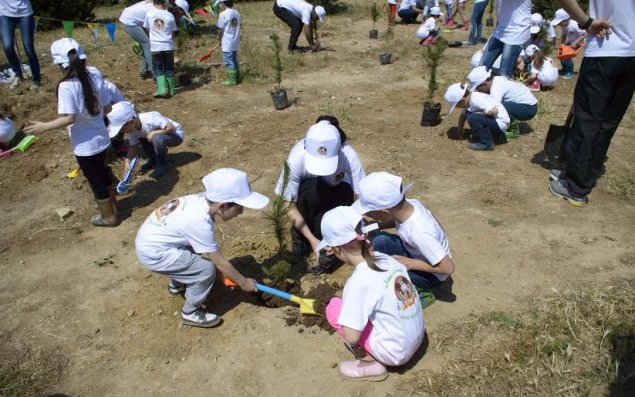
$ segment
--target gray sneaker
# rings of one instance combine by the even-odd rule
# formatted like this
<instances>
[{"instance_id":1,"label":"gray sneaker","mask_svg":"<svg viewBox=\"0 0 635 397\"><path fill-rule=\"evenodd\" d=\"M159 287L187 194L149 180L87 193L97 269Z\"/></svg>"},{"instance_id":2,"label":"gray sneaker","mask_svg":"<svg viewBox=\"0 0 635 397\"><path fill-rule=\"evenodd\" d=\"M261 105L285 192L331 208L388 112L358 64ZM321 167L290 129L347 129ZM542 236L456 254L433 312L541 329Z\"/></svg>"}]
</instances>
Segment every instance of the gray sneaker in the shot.
<instances>
[{"instance_id":1,"label":"gray sneaker","mask_svg":"<svg viewBox=\"0 0 635 397\"><path fill-rule=\"evenodd\" d=\"M550 182L550 188L551 193L568 201L572 205L579 207L583 207L588 203L588 199L586 196L582 197L577 197L573 195L568 191L567 182L563 180L554 180Z\"/></svg>"},{"instance_id":2,"label":"gray sneaker","mask_svg":"<svg viewBox=\"0 0 635 397\"><path fill-rule=\"evenodd\" d=\"M9 87L10 90L16 90L19 86L22 80L18 77L16 76L11 83Z\"/></svg>"},{"instance_id":3,"label":"gray sneaker","mask_svg":"<svg viewBox=\"0 0 635 397\"><path fill-rule=\"evenodd\" d=\"M553 180L557 180L564 176L564 170L556 169L552 169L549 176L550 180L555 181Z\"/></svg>"},{"instance_id":4,"label":"gray sneaker","mask_svg":"<svg viewBox=\"0 0 635 397\"><path fill-rule=\"evenodd\" d=\"M168 284L168 291L170 295L174 297L180 295L184 294L186 290L186 288L187 287L183 286L176 287L171 284Z\"/></svg>"},{"instance_id":5,"label":"gray sneaker","mask_svg":"<svg viewBox=\"0 0 635 397\"><path fill-rule=\"evenodd\" d=\"M214 327L220 323L221 317L212 313L206 311L200 308L193 312L188 314L181 312L182 318L182 323L188 325L197 327L208 328Z\"/></svg>"}]
</instances>

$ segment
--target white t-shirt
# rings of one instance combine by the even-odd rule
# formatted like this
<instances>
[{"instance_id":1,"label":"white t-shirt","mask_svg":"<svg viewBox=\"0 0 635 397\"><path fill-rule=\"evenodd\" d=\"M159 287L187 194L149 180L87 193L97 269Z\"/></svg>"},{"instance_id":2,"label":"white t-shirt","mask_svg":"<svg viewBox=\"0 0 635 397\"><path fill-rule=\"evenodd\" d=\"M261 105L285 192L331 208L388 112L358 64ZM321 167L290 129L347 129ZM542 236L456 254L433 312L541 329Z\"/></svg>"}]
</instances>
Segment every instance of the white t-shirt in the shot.
<instances>
[{"instance_id":1,"label":"white t-shirt","mask_svg":"<svg viewBox=\"0 0 635 397\"><path fill-rule=\"evenodd\" d=\"M121 91L116 87L116 85L108 80L104 80L105 88L106 86L107 91L109 91L111 98L111 103L116 103L120 102L125 101L125 98Z\"/></svg>"},{"instance_id":2,"label":"white t-shirt","mask_svg":"<svg viewBox=\"0 0 635 397\"><path fill-rule=\"evenodd\" d=\"M119 20L122 24L132 26L143 26L147 13L154 8L152 0L145 0L137 3L124 9L120 16Z\"/></svg>"},{"instance_id":3,"label":"white t-shirt","mask_svg":"<svg viewBox=\"0 0 635 397\"><path fill-rule=\"evenodd\" d=\"M545 58L544 62L541 68L539 69L536 68L532 62L531 69L531 74L537 74L537 78L542 86L547 87L554 87L559 77L558 69L550 58Z\"/></svg>"},{"instance_id":4,"label":"white t-shirt","mask_svg":"<svg viewBox=\"0 0 635 397\"><path fill-rule=\"evenodd\" d=\"M210 214L209 209L204 193L198 193L173 199L151 213L144 222L136 236L135 245L138 259L143 265L153 270L168 269L180 256L182 250L190 247L194 252L199 254L217 252L218 248L214 232L214 221Z\"/></svg>"},{"instance_id":5,"label":"white t-shirt","mask_svg":"<svg viewBox=\"0 0 635 397\"><path fill-rule=\"evenodd\" d=\"M415 259L422 259L434 266L440 262L446 255L451 257L448 240L440 224L430 211L426 208L416 199L407 199L408 202L413 205L414 210L410 217L403 223L395 222L397 232L409 254ZM441 281L447 279L448 275L438 274L434 275Z\"/></svg>"},{"instance_id":6,"label":"white t-shirt","mask_svg":"<svg viewBox=\"0 0 635 397\"><path fill-rule=\"evenodd\" d=\"M406 268L390 256L376 252L374 256L376 265L385 271L381 272L370 269L365 261L356 265L355 270L344 286L341 311L337 321L341 325L362 332L369 321L374 329L370 335L369 343L374 357L383 364L394 366L405 364L418 349L423 339L425 328L424 318L417 292L408 275Z\"/></svg>"},{"instance_id":7,"label":"white t-shirt","mask_svg":"<svg viewBox=\"0 0 635 397\"><path fill-rule=\"evenodd\" d=\"M416 6L416 0L402 0L398 8L398 10L407 9L411 9L411 6Z\"/></svg>"},{"instance_id":8,"label":"white t-shirt","mask_svg":"<svg viewBox=\"0 0 635 397\"><path fill-rule=\"evenodd\" d=\"M304 149L304 139L294 145L287 160L290 170L290 176L284 195L282 191L283 175L283 170L281 173L274 192L279 195L283 194L285 200L292 202L297 201L300 183L304 180L317 177L307 171L304 164L306 152ZM338 166L334 174L327 176L321 176L330 186L334 186L342 182L346 182L352 185L353 191L358 194L359 181L365 176L365 173L358 156L354 149L346 142L340 149L338 162Z\"/></svg>"},{"instance_id":9,"label":"white t-shirt","mask_svg":"<svg viewBox=\"0 0 635 397\"><path fill-rule=\"evenodd\" d=\"M507 111L501 103L497 101L490 95L478 92L472 92L467 110L473 113L488 113L492 108L496 107L498 111L495 117L495 119L502 132L506 131L510 123L510 118Z\"/></svg>"},{"instance_id":10,"label":"white t-shirt","mask_svg":"<svg viewBox=\"0 0 635 397\"><path fill-rule=\"evenodd\" d=\"M97 73L92 73L89 69L89 75L93 94L98 100L100 111L97 115L91 116L85 107L83 90L80 81L76 78L61 82L58 87L58 114L63 115L75 115L75 122L67 127L74 154L81 157L91 156L106 150L110 144L109 134L104 122L103 110L103 106L112 102L112 99L101 77Z\"/></svg>"},{"instance_id":11,"label":"white t-shirt","mask_svg":"<svg viewBox=\"0 0 635 397\"><path fill-rule=\"evenodd\" d=\"M309 3L303 0L277 0L277 5L282 8L286 9L293 13L297 18L300 18L304 25L310 25L311 21L311 14L313 10L313 6Z\"/></svg>"},{"instance_id":12,"label":"white t-shirt","mask_svg":"<svg viewBox=\"0 0 635 397\"><path fill-rule=\"evenodd\" d=\"M578 23L572 19L571 19L566 27L562 27L562 33L566 39L563 44L570 45L574 42L579 38L585 34L584 30L580 29Z\"/></svg>"},{"instance_id":13,"label":"white t-shirt","mask_svg":"<svg viewBox=\"0 0 635 397\"><path fill-rule=\"evenodd\" d=\"M506 0L496 2L497 10L497 15L498 25L493 33L493 37L498 39L507 44L514 45L521 45L527 42L531 36L530 30L531 26L531 0Z\"/></svg>"},{"instance_id":14,"label":"white t-shirt","mask_svg":"<svg viewBox=\"0 0 635 397\"><path fill-rule=\"evenodd\" d=\"M546 36L549 38L554 39L557 37L556 32L554 27L551 23L551 21L547 21L545 22L546 28Z\"/></svg>"},{"instance_id":15,"label":"white t-shirt","mask_svg":"<svg viewBox=\"0 0 635 397\"><path fill-rule=\"evenodd\" d=\"M176 130L174 133L183 140L185 136L185 132L180 124L162 115L156 111L150 111L152 112L139 113L138 117L142 125L141 131L131 131L128 136L130 146L138 144L140 138L146 138L151 131L158 129L164 129L167 125L169 123L175 126Z\"/></svg>"},{"instance_id":16,"label":"white t-shirt","mask_svg":"<svg viewBox=\"0 0 635 397\"><path fill-rule=\"evenodd\" d=\"M422 24L419 28L417 32L417 37L420 39L424 39L428 37L430 32L431 31L436 29L436 19L433 17L428 17Z\"/></svg>"},{"instance_id":17,"label":"white t-shirt","mask_svg":"<svg viewBox=\"0 0 635 397\"><path fill-rule=\"evenodd\" d=\"M151 52L166 51L170 51L174 49L173 38L173 32L178 29L173 16L169 11L153 8L147 14L143 24L144 28L149 30L149 36L151 44Z\"/></svg>"},{"instance_id":18,"label":"white t-shirt","mask_svg":"<svg viewBox=\"0 0 635 397\"><path fill-rule=\"evenodd\" d=\"M493 77L489 95L496 101L502 103L505 101L520 104L532 105L537 104L537 100L526 85L517 82L502 76Z\"/></svg>"},{"instance_id":19,"label":"white t-shirt","mask_svg":"<svg viewBox=\"0 0 635 397\"><path fill-rule=\"evenodd\" d=\"M220 13L217 24L217 27L224 31L221 43L221 52L233 52L239 50L241 17L238 11L232 8L227 8L226 10Z\"/></svg>"},{"instance_id":20,"label":"white t-shirt","mask_svg":"<svg viewBox=\"0 0 635 397\"><path fill-rule=\"evenodd\" d=\"M439 1L437 0L424 0L424 6L428 7L429 8L434 7L438 7L439 5Z\"/></svg>"},{"instance_id":21,"label":"white t-shirt","mask_svg":"<svg viewBox=\"0 0 635 397\"><path fill-rule=\"evenodd\" d=\"M397 4L397 0L387 0L387 3L390 5L395 5Z\"/></svg>"},{"instance_id":22,"label":"white t-shirt","mask_svg":"<svg viewBox=\"0 0 635 397\"><path fill-rule=\"evenodd\" d=\"M612 23L611 34L602 39L598 39L593 35L588 36L584 57L630 57L635 56L635 1L630 0L626 1L620 0L590 0L590 16L595 19L607 19Z\"/></svg>"},{"instance_id":23,"label":"white t-shirt","mask_svg":"<svg viewBox=\"0 0 635 397\"><path fill-rule=\"evenodd\" d=\"M29 0L0 0L0 16L13 17L17 18L22 17L28 16L33 14L33 10L31 4Z\"/></svg>"}]
</instances>

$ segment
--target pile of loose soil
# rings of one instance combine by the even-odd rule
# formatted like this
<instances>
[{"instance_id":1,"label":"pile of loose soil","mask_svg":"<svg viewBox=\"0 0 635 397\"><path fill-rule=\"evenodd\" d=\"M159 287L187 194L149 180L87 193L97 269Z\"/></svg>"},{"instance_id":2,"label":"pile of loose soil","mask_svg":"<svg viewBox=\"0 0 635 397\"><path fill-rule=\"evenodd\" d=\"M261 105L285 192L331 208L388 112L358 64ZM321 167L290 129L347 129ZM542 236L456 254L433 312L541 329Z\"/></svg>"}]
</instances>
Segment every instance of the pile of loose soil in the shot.
<instances>
[{"instance_id":1,"label":"pile of loose soil","mask_svg":"<svg viewBox=\"0 0 635 397\"><path fill-rule=\"evenodd\" d=\"M325 309L331 298L341 291L341 286L336 283L323 283L315 287L302 296L315 300L314 307L316 313L320 314L319 316L311 315L302 315L299 310L290 310L285 320L288 326L300 326L309 327L316 326L327 331L330 335L335 331L328 322L325 313ZM297 332L304 332L303 328L299 328Z\"/></svg>"}]
</instances>

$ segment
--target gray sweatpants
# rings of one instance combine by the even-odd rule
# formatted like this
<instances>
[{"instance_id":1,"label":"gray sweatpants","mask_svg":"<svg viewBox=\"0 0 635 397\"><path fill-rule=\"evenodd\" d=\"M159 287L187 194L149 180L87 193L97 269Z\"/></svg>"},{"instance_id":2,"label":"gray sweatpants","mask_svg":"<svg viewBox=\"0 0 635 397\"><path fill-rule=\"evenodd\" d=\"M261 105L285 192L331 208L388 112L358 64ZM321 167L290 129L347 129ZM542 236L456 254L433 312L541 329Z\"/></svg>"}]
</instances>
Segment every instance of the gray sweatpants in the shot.
<instances>
[{"instance_id":1,"label":"gray sweatpants","mask_svg":"<svg viewBox=\"0 0 635 397\"><path fill-rule=\"evenodd\" d=\"M170 285L176 288L186 286L185 298L186 300L182 308L183 313L190 313L197 309L204 302L211 290L215 279L216 270L213 263L197 254L191 252L187 250L182 250L181 256L171 266L159 270L151 269L153 272L164 275L170 278Z\"/></svg>"},{"instance_id":2,"label":"gray sweatpants","mask_svg":"<svg viewBox=\"0 0 635 397\"><path fill-rule=\"evenodd\" d=\"M143 52L142 61L140 71L141 75L142 74L148 71L152 71L152 57L150 47L150 40L147 34L144 29L140 26L134 25L127 25L123 24L124 29L132 39L138 42L142 46Z\"/></svg>"}]
</instances>

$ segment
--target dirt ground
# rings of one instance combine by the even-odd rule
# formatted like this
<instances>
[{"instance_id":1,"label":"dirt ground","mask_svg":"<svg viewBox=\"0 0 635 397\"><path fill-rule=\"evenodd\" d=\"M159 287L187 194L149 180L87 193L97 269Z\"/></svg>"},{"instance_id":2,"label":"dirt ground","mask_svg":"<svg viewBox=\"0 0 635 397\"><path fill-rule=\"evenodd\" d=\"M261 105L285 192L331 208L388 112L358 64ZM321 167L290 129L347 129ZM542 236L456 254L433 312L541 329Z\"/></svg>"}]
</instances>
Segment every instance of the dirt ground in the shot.
<instances>
[{"instance_id":1,"label":"dirt ground","mask_svg":"<svg viewBox=\"0 0 635 397\"><path fill-rule=\"evenodd\" d=\"M417 26L395 26L393 38L384 38L385 20L379 21L380 40L368 40L369 12L359 10L361 2L352 1L352 12L326 19L320 41L331 50L286 58L290 69L282 77L294 104L286 110L275 111L268 92L273 86L270 70L256 70L263 54L269 54L268 34L276 30L286 43L288 29L272 15L270 2L242 5L244 48L238 55L252 79L231 89L218 83L223 71L213 67L210 74L193 62L216 43L207 35L194 38L176 54L190 65L196 81L170 100L154 100L152 82L139 80L137 59L131 54L129 39L122 30L111 45L104 32L93 42L86 30L76 29L76 38L85 45L89 63L99 68L142 111L156 110L183 124L187 136L184 144L169 151L173 170L158 183L146 176L135 177L132 191L119 199L124 222L115 229L93 228L87 223L94 210L90 190L82 177L65 177L76 165L65 131L47 131L29 151L0 160L0 217L3 231L0 240L0 352L6 361L28 350L55 361L54 377L43 377L43 393L61 393L72 396L188 395L193 396L224 395L384 396L396 394L399 385L443 368L452 359L433 348L443 325L494 310L514 311L525 299L579 286L632 278L635 261L635 109L631 106L612 143L605 173L586 208L575 208L548 192L548 172L541 155L548 124L564 122L576 80L560 80L554 91L537 93L540 111L521 137L486 153L469 151L466 142L448 139L447 132L457 122L458 112L446 117L447 104L443 103L443 123L433 128L419 127L427 76L414 32ZM223 325L213 329L182 327L178 315L183 299L168 297L165 278L152 274L136 262L134 236L147 215L170 198L203 190L201 178L216 168L232 166L250 174L253 188L271 196L283 161L317 116L326 112L338 117L368 172L388 170L415 184L409 194L431 209L446 230L457 267L451 293L424 311L431 347L405 370L399 368L378 385L341 380L335 364L350 357L337 336L318 328L286 324L288 307L274 309L261 306L256 298L217 284L207 302L209 309L223 316ZM60 76L46 55L50 42L62 36L62 30L37 34L36 42L43 66L44 86L37 94L0 87L1 103L11 111L17 125L56 116L55 85ZM247 210L239 219L217 225L217 235L226 258L247 258L241 264L264 260L275 253L275 242L261 213ZM439 100L447 85L464 79L474 48L449 48L441 68ZM303 281L313 286L325 281L343 284L352 268L343 267L319 280L310 275ZM394 63L380 67L379 53L392 51ZM62 222L54 210L68 206L74 213ZM467 32L459 31L446 34L450 40L466 40ZM118 8L98 11L106 17L118 16ZM121 160L110 166L121 177Z\"/></svg>"}]
</instances>

